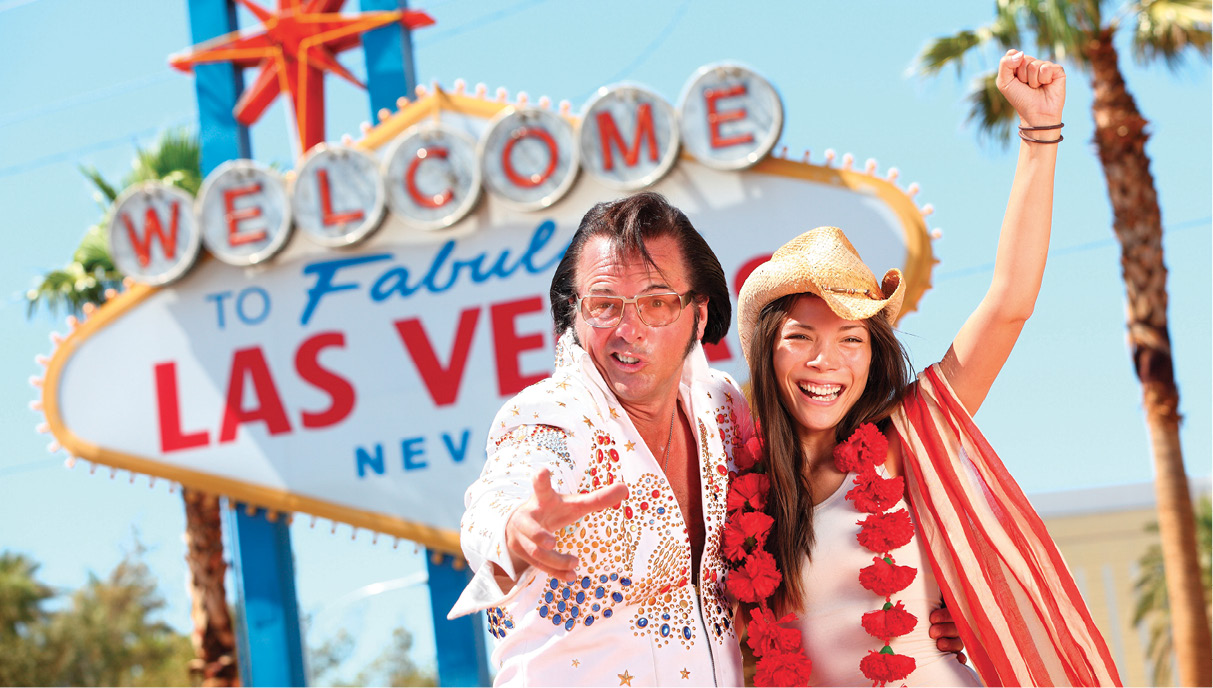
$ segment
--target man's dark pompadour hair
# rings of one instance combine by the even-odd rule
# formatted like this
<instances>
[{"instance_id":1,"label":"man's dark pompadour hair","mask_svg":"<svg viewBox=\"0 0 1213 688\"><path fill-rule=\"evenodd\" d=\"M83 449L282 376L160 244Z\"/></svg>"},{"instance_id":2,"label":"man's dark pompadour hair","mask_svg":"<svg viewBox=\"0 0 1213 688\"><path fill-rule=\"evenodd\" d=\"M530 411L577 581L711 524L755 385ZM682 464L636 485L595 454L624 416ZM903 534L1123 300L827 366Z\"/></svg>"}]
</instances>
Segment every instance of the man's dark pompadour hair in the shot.
<instances>
[{"instance_id":1,"label":"man's dark pompadour hair","mask_svg":"<svg viewBox=\"0 0 1213 688\"><path fill-rule=\"evenodd\" d=\"M655 265L645 246L646 241L662 237L672 237L680 247L691 285L692 295L697 301L708 300L708 313L703 343L717 343L727 334L731 318L731 302L724 272L717 257L683 212L673 206L660 194L653 192L643 192L618 200L596 204L584 216L565 254L556 269L550 289L550 301L556 336L575 324L576 268L584 245L595 236L609 237L615 258L621 262L639 255L648 265Z\"/></svg>"}]
</instances>

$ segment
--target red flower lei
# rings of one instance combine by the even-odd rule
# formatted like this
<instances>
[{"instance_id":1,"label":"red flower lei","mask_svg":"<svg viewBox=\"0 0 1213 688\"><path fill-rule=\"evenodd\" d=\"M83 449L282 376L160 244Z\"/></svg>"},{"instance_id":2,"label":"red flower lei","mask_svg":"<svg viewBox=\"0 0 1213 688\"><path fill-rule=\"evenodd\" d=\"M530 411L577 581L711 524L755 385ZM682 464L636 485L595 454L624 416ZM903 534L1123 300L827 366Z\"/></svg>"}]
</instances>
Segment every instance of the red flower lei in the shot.
<instances>
[{"instance_id":1,"label":"red flower lei","mask_svg":"<svg viewBox=\"0 0 1213 688\"><path fill-rule=\"evenodd\" d=\"M909 633L917 625L917 618L905 610L902 601L893 603L892 595L906 588L916 577L917 569L896 564L890 552L909 543L913 535L913 525L905 508L890 513L886 511L898 502L904 494L904 482L901 477L885 478L877 474L876 467L884 463L888 450L887 438L870 422L858 428L848 440L834 448L835 467L846 473L856 473L855 486L844 496L853 502L856 508L871 515L857 523L862 526L856 540L864 547L876 553L872 565L860 570L859 579L861 586L886 599L883 607L862 615L861 624L869 634L883 641L883 647L869 652L860 662L861 672L877 686L904 679L915 669L916 663L912 657L896 654L890 646L891 639Z\"/></svg>"},{"instance_id":2,"label":"red flower lei","mask_svg":"<svg viewBox=\"0 0 1213 688\"><path fill-rule=\"evenodd\" d=\"M748 643L757 660L755 686L803 686L808 684L812 665L803 652L801 634L796 625L797 615L789 614L777 619L770 607L770 599L783 579L774 559L765 547L773 520L765 511L770 485L766 470L760 439L753 437L736 450L735 463L742 474L733 477L726 503L727 517L722 539L722 552L730 568L725 584L729 593L749 608Z\"/></svg>"},{"instance_id":3,"label":"red flower lei","mask_svg":"<svg viewBox=\"0 0 1213 688\"><path fill-rule=\"evenodd\" d=\"M777 619L770 607L770 598L783 579L765 544L774 521L765 512L770 485L760 440L755 436L738 449L735 462L741 474L733 478L727 500L727 519L722 540L723 553L731 569L725 583L730 594L750 608L748 643L758 661L755 678L756 686L807 685L812 666L803 651L795 613ZM888 512L904 495L903 478L883 478L875 469L886 461L888 441L875 425L866 422L834 450L836 467L845 473L856 473L855 487L846 494L858 510L871 514L859 523L858 543L879 555L859 573L859 583L885 599L883 607L864 614L860 622L869 634L883 641L883 647L869 652L860 662L860 671L878 687L906 678L917 667L914 658L894 653L890 645L891 639L911 632L917 624L917 617L905 610L902 601L893 602L892 595L906 588L916 578L917 568L897 565L890 552L911 542L914 528L906 509Z\"/></svg>"}]
</instances>

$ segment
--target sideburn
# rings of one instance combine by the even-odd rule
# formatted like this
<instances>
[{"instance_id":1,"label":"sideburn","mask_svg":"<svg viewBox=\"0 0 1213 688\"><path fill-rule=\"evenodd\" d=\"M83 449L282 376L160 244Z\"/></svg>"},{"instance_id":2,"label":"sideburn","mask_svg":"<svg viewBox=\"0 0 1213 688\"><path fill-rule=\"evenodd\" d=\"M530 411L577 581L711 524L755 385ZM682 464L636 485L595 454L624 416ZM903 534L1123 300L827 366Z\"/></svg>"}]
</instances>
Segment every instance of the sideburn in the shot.
<instances>
[{"instance_id":1,"label":"sideburn","mask_svg":"<svg viewBox=\"0 0 1213 688\"><path fill-rule=\"evenodd\" d=\"M684 348L683 358L685 359L694 350L695 346L699 341L698 333L699 331L700 319L698 303L693 301L692 307L694 315L694 319L692 331L689 340Z\"/></svg>"}]
</instances>

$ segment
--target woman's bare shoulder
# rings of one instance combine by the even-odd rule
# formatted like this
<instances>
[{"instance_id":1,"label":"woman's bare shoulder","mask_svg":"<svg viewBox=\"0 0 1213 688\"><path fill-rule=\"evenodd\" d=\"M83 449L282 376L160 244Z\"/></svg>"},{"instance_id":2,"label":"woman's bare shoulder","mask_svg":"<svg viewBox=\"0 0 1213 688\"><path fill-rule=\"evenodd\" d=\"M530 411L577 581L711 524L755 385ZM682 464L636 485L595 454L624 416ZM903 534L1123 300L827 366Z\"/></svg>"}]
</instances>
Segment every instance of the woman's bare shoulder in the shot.
<instances>
[{"instance_id":1,"label":"woman's bare shoulder","mask_svg":"<svg viewBox=\"0 0 1213 688\"><path fill-rule=\"evenodd\" d=\"M892 423L887 423L883 432L888 441L888 450L886 456L885 466L886 470L890 476L900 476L902 472L903 460L901 442L900 438Z\"/></svg>"}]
</instances>

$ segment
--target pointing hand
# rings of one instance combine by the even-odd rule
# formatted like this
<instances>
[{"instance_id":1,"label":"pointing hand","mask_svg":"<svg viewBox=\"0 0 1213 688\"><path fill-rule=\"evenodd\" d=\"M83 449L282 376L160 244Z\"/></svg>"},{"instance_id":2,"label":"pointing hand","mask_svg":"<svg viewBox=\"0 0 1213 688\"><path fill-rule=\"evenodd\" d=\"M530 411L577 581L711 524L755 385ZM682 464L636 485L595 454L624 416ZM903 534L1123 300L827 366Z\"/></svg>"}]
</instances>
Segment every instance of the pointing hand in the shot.
<instances>
[{"instance_id":1,"label":"pointing hand","mask_svg":"<svg viewBox=\"0 0 1213 688\"><path fill-rule=\"evenodd\" d=\"M552 488L550 471L545 468L536 472L533 481L533 495L510 515L506 523L505 538L515 571L520 571L528 565L533 566L560 580L569 580L575 577L575 570L579 562L576 557L556 550L556 532L591 513L615 506L628 497L628 488L621 482L583 494L560 494Z\"/></svg>"}]
</instances>

